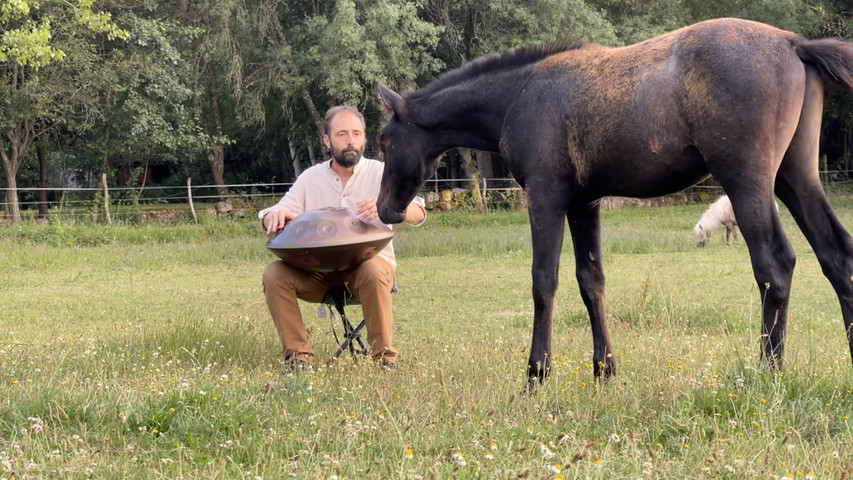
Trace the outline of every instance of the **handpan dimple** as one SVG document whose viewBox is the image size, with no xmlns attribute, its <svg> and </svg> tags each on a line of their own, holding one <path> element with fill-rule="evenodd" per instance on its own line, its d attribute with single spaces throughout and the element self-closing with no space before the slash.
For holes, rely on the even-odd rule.
<svg viewBox="0 0 853 480">
<path fill-rule="evenodd" d="M 302 270 L 320 272 L 326 272 L 350 269 L 371 258 L 388 245 L 394 234 L 391 228 L 379 222 L 365 222 L 350 209 L 330 207 L 303 213 L 288 223 L 287 227 L 268 241 L 266 247 L 287 264 Z"/>
<path fill-rule="evenodd" d="M 318 238 L 326 239 L 334 237 L 337 232 L 337 226 L 333 221 L 329 220 L 319 220 L 316 225 L 316 230 Z"/>
<path fill-rule="evenodd" d="M 294 223 L 290 228 L 294 229 L 290 234 L 291 239 L 294 240 L 302 238 L 310 228 L 309 222 L 300 222 L 298 223 Z"/>
<path fill-rule="evenodd" d="M 349 229 L 357 234 L 363 234 L 367 232 L 368 228 L 368 224 L 360 219 L 356 218 L 357 219 L 349 219 L 347 225 Z"/>
</svg>

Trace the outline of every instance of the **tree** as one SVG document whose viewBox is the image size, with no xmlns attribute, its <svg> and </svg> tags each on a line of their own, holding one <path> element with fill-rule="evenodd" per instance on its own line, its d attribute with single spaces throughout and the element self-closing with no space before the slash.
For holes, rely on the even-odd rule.
<svg viewBox="0 0 853 480">
<path fill-rule="evenodd" d="M 260 47 L 244 49 L 244 64 L 243 91 L 238 109 L 247 125 L 261 127 L 280 123 L 269 119 L 285 117 L 288 140 L 282 155 L 292 143 L 296 152 L 298 148 L 308 148 L 308 159 L 320 145 L 319 140 L 323 133 L 322 115 L 329 106 L 340 103 L 348 103 L 361 109 L 366 118 L 370 135 L 377 132 L 382 122 L 382 113 L 375 86 L 380 81 L 398 88 L 413 87 L 419 76 L 437 71 L 442 65 L 431 53 L 438 40 L 440 29 L 419 17 L 420 1 L 394 0 L 359 0 L 317 1 L 312 4 L 293 0 L 258 0 L 247 5 L 247 10 L 254 13 L 248 26 L 260 35 Z M 368 143 L 368 152 L 378 150 L 376 141 Z"/>
<path fill-rule="evenodd" d="M 829 88 L 826 92 L 825 110 L 823 132 L 822 152 L 827 158 L 827 164 L 823 166 L 833 169 L 849 171 L 853 168 L 853 105 L 850 101 L 849 92 L 834 88 Z M 853 40 L 853 10 L 847 0 L 828 0 L 814 9 L 821 16 L 811 29 L 803 32 L 810 37 L 841 37 Z M 847 173 L 845 177 L 849 178 L 853 175 Z"/>
<path fill-rule="evenodd" d="M 611 23 L 621 44 L 630 45 L 662 34 L 676 29 L 692 22 L 687 17 L 687 13 L 682 4 L 682 0 L 587 0 L 590 7 L 599 9 Z"/>
<path fill-rule="evenodd" d="M 426 11 L 429 21 L 443 27 L 443 34 L 438 49 L 438 55 L 449 67 L 457 67 L 480 56 L 498 53 L 508 49 L 531 45 L 561 42 L 586 41 L 607 44 L 619 44 L 616 31 L 600 10 L 581 0 L 429 0 Z M 450 162 L 461 161 L 461 169 L 470 181 L 471 191 L 478 191 L 480 181 L 478 171 L 488 176 L 495 175 L 492 155 L 487 152 L 478 152 L 476 156 L 478 168 L 474 170 L 474 163 L 469 152 L 460 151 L 458 155 L 448 155 L 446 159 Z"/>
<path fill-rule="evenodd" d="M 508 49 L 540 43 L 584 41 L 606 44 L 618 43 L 615 29 L 600 9 L 592 7 L 582 0 L 429 0 L 427 9 L 428 17 L 431 22 L 445 27 L 439 48 L 440 57 L 452 68 L 456 67 L 479 56 L 497 53 Z"/>
<path fill-rule="evenodd" d="M 316 12 L 307 8 L 303 2 L 288 2 L 281 0 L 259 0 L 247 9 L 255 13 L 245 17 L 242 31 L 237 33 L 243 41 L 243 52 L 252 67 L 244 70 L 240 88 L 237 90 L 239 99 L 238 110 L 243 126 L 250 129 L 259 128 L 258 135 L 265 135 L 272 143 L 271 147 L 279 152 L 267 154 L 272 158 L 282 159 L 281 151 L 290 151 L 293 179 L 302 172 L 299 151 L 304 147 L 312 164 L 315 157 L 315 148 L 321 145 L 319 139 L 323 134 L 323 120 L 310 91 L 310 79 L 302 74 L 289 39 L 291 33 L 282 19 L 304 18 Z M 266 127 L 281 128 L 285 124 L 285 132 L 265 132 Z M 278 166 L 284 160 L 273 162 Z M 268 174 L 279 170 L 269 169 Z"/>
<path fill-rule="evenodd" d="M 118 169 L 130 171 L 137 167 L 165 165 L 185 173 L 198 161 L 205 159 L 219 195 L 224 201 L 228 194 L 225 178 L 225 147 L 230 141 L 223 118 L 222 105 L 228 101 L 230 89 L 221 87 L 222 73 L 215 64 L 229 64 L 217 35 L 220 21 L 229 21 L 230 10 L 220 11 L 218 2 L 167 4 L 153 4 L 131 0 L 119 0 L 121 4 L 115 5 L 116 17 L 129 31 L 127 41 L 121 44 L 105 42 L 98 47 L 104 63 L 104 85 L 101 95 L 105 111 L 77 149 L 79 159 L 86 159 L 88 168 L 107 173 Z"/>
<path fill-rule="evenodd" d="M 182 42 L 191 41 L 200 34 L 198 30 L 183 27 L 176 20 L 157 18 L 158 11 L 136 13 L 133 9 L 127 9 L 118 16 L 128 30 L 128 41 L 120 45 L 103 45 L 100 52 L 106 66 L 104 87 L 101 92 L 105 113 L 91 131 L 89 148 L 97 153 L 99 171 L 106 173 L 119 166 L 130 166 L 151 161 L 184 161 L 200 152 L 206 138 L 198 129 L 196 118 L 191 107 L 195 92 L 189 85 L 195 80 L 192 60 L 180 47 Z"/>
<path fill-rule="evenodd" d="M 88 81 L 93 78 L 92 68 L 97 64 L 89 40 L 100 34 L 113 38 L 121 38 L 127 34 L 113 23 L 109 14 L 92 11 L 93 0 L 81 0 L 76 4 L 59 0 L 47 0 L 40 2 L 18 0 L 5 3 L 0 9 L 0 155 L 7 183 L 5 210 L 5 217 L 13 223 L 20 223 L 21 217 L 17 194 L 17 173 L 32 144 L 58 125 L 65 124 L 83 128 L 90 124 L 92 110 L 97 108 Z"/>
<path fill-rule="evenodd" d="M 201 2 L 182 2 L 177 12 L 177 16 L 185 27 L 196 28 L 202 33 L 187 46 L 195 61 L 195 80 L 192 86 L 196 93 L 193 106 L 199 127 L 208 140 L 205 153 L 212 175 L 217 195 L 220 201 L 219 206 L 224 211 L 230 210 L 229 194 L 224 177 L 225 165 L 225 147 L 230 141 L 223 124 L 222 101 L 228 97 L 220 92 L 221 74 L 230 79 L 239 79 L 242 61 L 232 30 L 232 25 L 241 11 L 238 0 L 210 0 Z M 235 91 L 239 90 L 239 85 L 232 85 Z M 224 65 L 225 71 L 220 71 L 219 65 Z"/>
</svg>

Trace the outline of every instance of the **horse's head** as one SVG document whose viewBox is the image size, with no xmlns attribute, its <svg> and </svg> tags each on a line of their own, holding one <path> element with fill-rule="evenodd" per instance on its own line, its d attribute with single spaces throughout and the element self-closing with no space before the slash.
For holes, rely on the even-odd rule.
<svg viewBox="0 0 853 480">
<path fill-rule="evenodd" d="M 393 116 L 381 135 L 380 142 L 384 163 L 384 171 L 377 203 L 379 218 L 383 223 L 399 223 L 404 220 L 407 207 L 436 169 L 440 154 L 447 148 L 441 147 L 436 140 L 435 133 L 417 124 L 411 103 L 395 92 L 380 84 L 378 88 L 382 101 L 387 108 L 393 111 Z"/>
</svg>

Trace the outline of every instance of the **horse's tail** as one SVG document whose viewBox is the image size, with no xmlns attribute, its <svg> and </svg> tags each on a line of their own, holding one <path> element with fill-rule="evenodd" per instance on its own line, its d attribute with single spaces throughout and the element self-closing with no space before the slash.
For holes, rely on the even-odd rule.
<svg viewBox="0 0 853 480">
<path fill-rule="evenodd" d="M 834 80 L 849 89 L 853 94 L 853 43 L 839 38 L 831 38 L 812 40 L 796 37 L 793 41 L 796 53 L 803 62 L 813 65 L 821 71 L 827 74 Z"/>
</svg>

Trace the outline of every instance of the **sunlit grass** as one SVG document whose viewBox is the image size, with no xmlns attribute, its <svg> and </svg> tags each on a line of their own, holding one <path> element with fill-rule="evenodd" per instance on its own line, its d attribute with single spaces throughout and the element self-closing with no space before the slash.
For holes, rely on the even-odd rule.
<svg viewBox="0 0 853 480">
<path fill-rule="evenodd" d="M 524 215 L 433 215 L 423 229 L 399 228 L 396 241 L 400 261 L 395 298 L 395 343 L 401 354 L 401 369 L 387 374 L 345 356 L 337 366 L 294 377 L 282 377 L 278 341 L 261 294 L 260 273 L 273 257 L 263 248 L 264 238 L 254 220 L 168 227 L 26 226 L 0 233 L 0 310 L 0 478 L 550 478 L 837 478 L 848 475 L 853 459 L 851 363 L 837 301 L 807 245 L 783 209 L 783 220 L 799 257 L 792 296 L 785 368 L 777 374 L 764 369 L 758 357 L 760 307 L 744 243 L 725 248 L 719 232 L 704 250 L 693 247 L 690 231 L 702 206 L 604 210 L 603 231 L 609 321 L 618 364 L 618 376 L 603 385 L 593 380 L 588 320 L 578 292 L 567 238 L 554 320 L 553 374 L 534 397 L 521 396 L 532 327 L 529 229 Z M 317 305 L 303 304 L 303 313 L 321 364 L 334 350 L 330 321 L 317 318 Z M 849 204 L 838 212 L 846 225 L 853 223 Z"/>
</svg>

